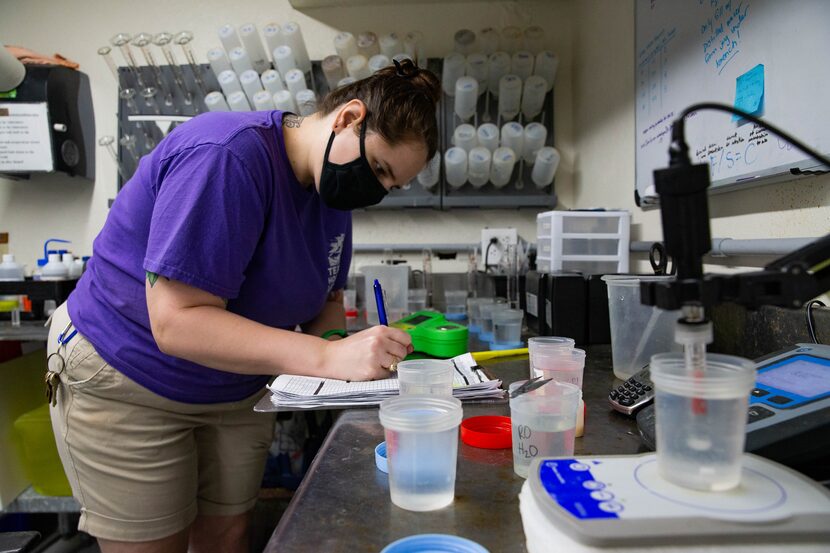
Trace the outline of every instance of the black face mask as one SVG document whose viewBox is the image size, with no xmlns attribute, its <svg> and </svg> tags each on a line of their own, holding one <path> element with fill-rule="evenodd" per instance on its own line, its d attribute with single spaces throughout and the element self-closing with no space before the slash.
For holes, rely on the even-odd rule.
<svg viewBox="0 0 830 553">
<path fill-rule="evenodd" d="M 360 156 L 353 161 L 343 164 L 336 164 L 329 161 L 329 154 L 335 136 L 335 132 L 331 134 L 325 154 L 319 188 L 321 196 L 326 205 L 332 208 L 346 211 L 370 206 L 380 203 L 389 191 L 380 182 L 372 170 L 365 153 L 365 144 L 366 124 L 364 120 L 361 127 L 360 136 Z"/>
</svg>

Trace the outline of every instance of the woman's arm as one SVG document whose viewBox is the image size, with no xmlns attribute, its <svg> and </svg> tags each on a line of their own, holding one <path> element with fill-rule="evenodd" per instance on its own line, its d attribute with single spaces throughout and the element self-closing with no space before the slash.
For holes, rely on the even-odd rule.
<svg viewBox="0 0 830 553">
<path fill-rule="evenodd" d="M 407 332 L 387 327 L 374 327 L 343 340 L 328 342 L 317 337 L 295 332 L 272 328 L 227 311 L 225 301 L 217 296 L 177 281 L 148 274 L 146 294 L 152 332 L 160 351 L 215 369 L 244 374 L 300 374 L 330 378 L 365 380 L 388 377 L 388 372 L 383 368 L 390 367 L 391 361 L 404 358 L 411 340 Z"/>
</svg>

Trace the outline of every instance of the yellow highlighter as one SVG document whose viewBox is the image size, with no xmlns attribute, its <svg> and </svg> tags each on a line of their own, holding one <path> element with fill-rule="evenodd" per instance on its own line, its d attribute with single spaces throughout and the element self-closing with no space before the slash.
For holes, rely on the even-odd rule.
<svg viewBox="0 0 830 553">
<path fill-rule="evenodd" d="M 490 351 L 470 352 L 475 361 L 479 362 L 495 358 L 519 356 L 528 354 L 528 348 L 517 348 L 519 349 L 497 350 Z"/>
</svg>

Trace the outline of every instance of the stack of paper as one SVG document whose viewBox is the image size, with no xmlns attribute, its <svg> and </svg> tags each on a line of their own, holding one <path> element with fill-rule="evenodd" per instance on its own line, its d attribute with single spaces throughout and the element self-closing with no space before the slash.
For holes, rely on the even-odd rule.
<svg viewBox="0 0 830 553">
<path fill-rule="evenodd" d="M 399 382 L 395 376 L 382 380 L 363 382 L 357 382 L 302 376 L 280 375 L 269 386 L 270 391 L 269 402 L 261 401 L 257 406 L 257 410 L 285 410 L 327 408 L 338 408 L 356 406 L 377 405 L 385 399 L 399 394 Z M 455 369 L 453 396 L 463 400 L 500 399 L 504 397 L 500 380 L 489 378 L 468 353 L 452 359 Z"/>
</svg>

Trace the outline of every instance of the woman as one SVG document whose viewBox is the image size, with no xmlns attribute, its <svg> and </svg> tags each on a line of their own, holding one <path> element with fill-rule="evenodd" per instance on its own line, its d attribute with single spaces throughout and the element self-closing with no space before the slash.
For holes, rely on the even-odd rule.
<svg viewBox="0 0 830 553">
<path fill-rule="evenodd" d="M 388 366 L 412 352 L 409 335 L 395 328 L 375 327 L 339 340 L 345 319 L 341 300 L 351 258 L 351 209 L 372 205 L 414 177 L 437 150 L 436 104 L 441 92 L 437 77 L 410 64 L 387 68 L 366 79 L 333 91 L 323 100 L 320 111 L 307 119 L 283 112 L 205 114 L 176 129 L 147 156 L 119 194 L 94 245 L 94 255 L 71 297 L 54 315 L 49 339 L 50 369 L 61 372 L 52 419 L 63 465 L 82 508 L 79 528 L 98 538 L 103 552 L 247 551 L 247 519 L 256 498 L 273 429 L 273 417 L 252 411 L 270 377 L 277 374 L 301 374 L 357 381 L 388 377 Z"/>
</svg>

